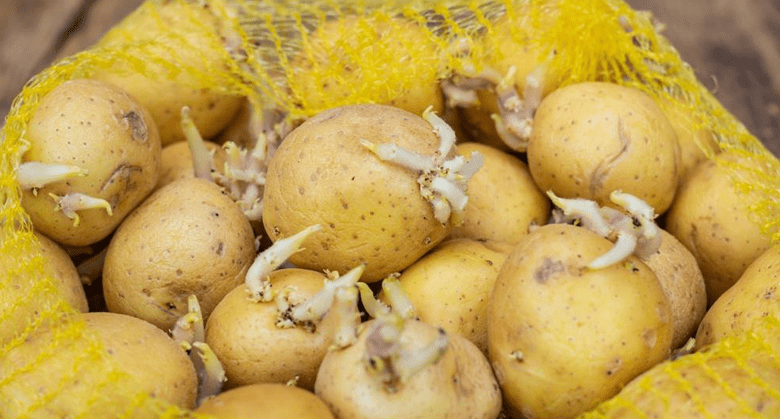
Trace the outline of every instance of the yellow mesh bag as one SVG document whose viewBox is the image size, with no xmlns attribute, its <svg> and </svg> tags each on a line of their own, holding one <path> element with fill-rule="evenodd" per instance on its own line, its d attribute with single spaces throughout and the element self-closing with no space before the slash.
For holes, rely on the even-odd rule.
<svg viewBox="0 0 780 419">
<path fill-rule="evenodd" d="M 736 187 L 758 226 L 776 242 L 780 239 L 780 164 L 696 79 L 692 71 L 644 13 L 637 13 L 620 0 L 536 1 L 526 0 L 362 1 L 238 0 L 186 1 L 149 0 L 92 48 L 56 63 L 33 78 L 15 100 L 0 137 L 0 269 L 0 417 L 58 417 L 62 409 L 73 409 L 71 417 L 191 417 L 190 413 L 135 392 L 126 372 L 110 360 L 98 339 L 86 330 L 83 323 L 57 292 L 51 277 L 43 272 L 43 257 L 37 249 L 29 220 L 20 204 L 20 192 L 15 173 L 23 149 L 26 123 L 42 97 L 65 80 L 87 77 L 108 68 L 139 72 L 153 79 L 174 79 L 195 88 L 206 88 L 247 97 L 257 108 L 284 110 L 291 119 L 301 119 L 333 106 L 359 102 L 390 103 L 413 91 L 425 96 L 428 87 L 455 72 L 473 73 L 499 65 L 507 48 L 531 47 L 541 57 L 550 55 L 549 72 L 559 76 L 559 86 L 596 79 L 636 87 L 650 94 L 663 106 L 676 99 L 699 121 L 697 128 L 712 130 L 720 149 L 746 157 L 739 164 L 722 162 L 731 169 Z M 780 404 L 779 390 L 767 387 L 768 378 L 750 360 L 760 359 L 775 375 L 780 368 L 777 321 L 771 317 L 746 336 L 730 338 L 701 353 L 664 363 L 586 417 L 651 417 L 652 403 L 668 406 L 684 399 L 690 401 L 689 417 L 722 417 L 720 407 L 707 405 L 697 395 L 704 391 L 687 377 L 702 373 L 721 388 L 723 394 L 745 417 L 765 417 L 722 378 L 712 364 L 724 362 L 747 378 L 739 383 L 765 389 L 765 406 Z M 160 15 L 164 7 L 179 7 L 180 25 L 169 25 Z M 16 350 L 22 345 L 33 345 L 34 349 L 19 357 Z M 215 19 L 200 19 L 204 9 Z"/>
</svg>

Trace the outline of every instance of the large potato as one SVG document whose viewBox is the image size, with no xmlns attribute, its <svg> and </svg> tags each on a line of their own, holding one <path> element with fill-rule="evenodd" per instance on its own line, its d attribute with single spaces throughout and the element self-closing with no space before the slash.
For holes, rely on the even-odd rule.
<svg viewBox="0 0 780 419">
<path fill-rule="evenodd" d="M 320 224 L 324 228 L 307 239 L 305 249 L 291 256 L 289 261 L 297 266 L 318 271 L 326 269 L 345 272 L 365 262 L 367 266 L 361 280 L 372 282 L 380 280 L 389 274 L 403 270 L 444 238 L 450 227 L 449 223 L 443 224 L 436 219 L 431 204 L 420 195 L 419 173 L 379 159 L 359 141 L 365 139 L 374 143 L 390 143 L 426 155 L 432 155 L 438 149 L 439 139 L 428 122 L 418 116 L 394 107 L 381 105 L 353 105 L 328 110 L 306 121 L 287 136 L 270 160 L 263 197 L 263 223 L 268 236 L 274 241 L 294 234 L 311 225 Z"/>
<path fill-rule="evenodd" d="M 669 302 L 654 273 L 634 255 L 621 263 L 597 270 L 586 268 L 591 261 L 611 248 L 611 242 L 584 228 L 559 224 L 540 227 L 520 241 L 504 263 L 494 285 L 488 310 L 488 348 L 493 367 L 503 392 L 505 404 L 513 416 L 536 419 L 574 417 L 616 394 L 633 378 L 669 356 L 672 336 L 672 317 Z"/>
<path fill-rule="evenodd" d="M 529 168 L 536 182 L 543 191 L 552 190 L 556 195 L 567 198 L 579 197 L 595 200 L 601 205 L 613 206 L 609 196 L 614 190 L 621 190 L 645 201 L 659 214 L 664 213 L 672 203 L 678 183 L 679 148 L 673 127 L 652 98 L 640 90 L 604 82 L 584 82 L 560 88 L 543 99 L 534 118 L 534 126 L 527 152 Z"/>
<path fill-rule="evenodd" d="M 535 184 L 526 164 L 514 156 L 489 146 L 478 143 L 469 142 L 458 144 L 458 152 L 467 157 L 472 151 L 478 151 L 485 159 L 484 165 L 468 182 L 469 201 L 465 211 L 465 218 L 462 224 L 452 228 L 449 237 L 454 238 L 460 237 L 515 243 L 523 236 L 528 234 L 530 226 L 545 225 L 550 215 L 550 201 Z"/>
<path fill-rule="evenodd" d="M 753 221 L 746 203 L 736 191 L 732 179 L 732 172 L 727 165 L 714 160 L 706 160 L 694 169 L 678 191 L 675 200 L 666 217 L 666 230 L 677 238 L 695 257 L 702 272 L 705 282 L 709 307 L 713 304 L 723 293 L 733 285 L 752 262 L 772 245 L 769 237 L 761 233 L 759 225 Z M 736 156 L 725 156 L 726 162 L 737 160 Z"/>
<path fill-rule="evenodd" d="M 79 313 L 68 319 L 74 323 L 57 324 L 42 328 L 30 335 L 19 345 L 9 346 L 9 351 L 0 358 L 0 369 L 5 380 L 12 377 L 7 372 L 16 372 L 15 376 L 0 387 L 0 417 L 33 417 L 37 419 L 56 419 L 77 417 L 98 418 L 122 417 L 133 409 L 132 402 L 145 400 L 150 403 L 170 403 L 181 408 L 190 409 L 194 407 L 198 384 L 195 370 L 185 351 L 165 333 L 147 322 L 128 316 L 110 313 Z M 136 419 L 153 419 L 159 415 L 140 408 L 131 418 Z M 128 395 L 139 395 L 137 399 Z"/>
<path fill-rule="evenodd" d="M 59 163 L 77 166 L 87 171 L 86 176 L 70 178 L 25 191 L 22 198 L 22 205 L 31 218 L 36 229 L 59 243 L 76 246 L 93 244 L 109 235 L 132 209 L 138 205 L 153 189 L 158 181 L 160 168 L 160 141 L 156 127 L 148 111 L 126 93 L 115 87 L 99 81 L 79 79 L 62 83 L 43 98 L 31 117 L 25 137 L 30 143 L 30 148 L 22 157 L 23 162 Z M 79 193 L 105 200 L 111 207 L 111 216 L 104 207 L 77 211 L 79 223 L 66 215 L 65 208 L 61 211 L 55 209 L 55 202 L 50 195 L 64 196 L 70 193 Z"/>
<path fill-rule="evenodd" d="M 220 300 L 235 287 L 244 281 L 246 273 L 256 254 L 252 228 L 240 208 L 213 182 L 198 178 L 183 178 L 158 190 L 128 216 L 112 238 L 107 251 L 103 272 L 103 293 L 109 311 L 132 315 L 148 321 L 167 331 L 173 328 L 176 321 L 188 312 L 188 297 L 195 294 L 206 319 Z"/>
<path fill-rule="evenodd" d="M 780 318 L 780 249 L 780 245 L 774 245 L 760 256 L 747 268 L 738 281 L 717 300 L 707 312 L 698 329 L 696 336 L 696 347 L 702 347 L 721 340 L 725 337 L 749 332 L 755 325 L 757 319 L 770 316 Z"/>
</svg>

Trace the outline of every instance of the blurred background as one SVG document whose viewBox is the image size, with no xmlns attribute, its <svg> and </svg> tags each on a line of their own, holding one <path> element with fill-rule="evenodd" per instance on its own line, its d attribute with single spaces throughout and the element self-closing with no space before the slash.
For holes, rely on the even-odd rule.
<svg viewBox="0 0 780 419">
<path fill-rule="evenodd" d="M 666 25 L 664 33 L 672 42 L 686 61 L 693 67 L 702 83 L 710 89 L 727 109 L 739 118 L 776 156 L 780 156 L 780 0 L 626 0 L 634 9 L 651 11 L 658 21 Z M 28 79 L 54 61 L 89 47 L 113 25 L 141 4 L 142 0 L 0 0 L 0 117 L 4 120 L 12 101 Z"/>
</svg>

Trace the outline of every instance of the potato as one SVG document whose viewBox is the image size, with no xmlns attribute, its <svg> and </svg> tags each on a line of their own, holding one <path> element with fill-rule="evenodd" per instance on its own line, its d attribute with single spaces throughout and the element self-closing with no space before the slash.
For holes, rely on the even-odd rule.
<svg viewBox="0 0 780 419">
<path fill-rule="evenodd" d="M 780 369 L 777 362 L 777 354 L 780 349 L 779 332 L 776 320 L 772 322 L 761 321 L 758 328 L 759 334 L 736 334 L 693 354 L 659 364 L 626 385 L 619 395 L 608 401 L 580 419 L 603 418 L 615 419 L 644 418 L 697 419 L 758 417 L 765 418 L 780 418 L 780 399 L 776 393 L 780 385 Z"/>
<path fill-rule="evenodd" d="M 732 171 L 726 165 L 713 160 L 708 160 L 701 163 L 689 176 L 677 192 L 677 196 L 665 219 L 667 231 L 676 237 L 695 256 L 704 278 L 707 292 L 708 306 L 712 305 L 720 296 L 735 283 L 750 264 L 771 246 L 771 240 L 761 233 L 759 225 L 753 221 L 749 210 L 737 192 L 731 178 Z M 726 162 L 738 160 L 736 156 L 724 156 Z"/>
<path fill-rule="evenodd" d="M 300 327 L 282 328 L 275 326 L 279 316 L 276 302 L 255 302 L 250 300 L 243 285 L 239 285 L 226 295 L 214 310 L 206 324 L 206 341 L 223 364 L 227 379 L 226 386 L 230 388 L 257 383 L 284 383 L 297 377 L 297 385 L 306 389 L 313 389 L 317 370 L 331 343 L 329 324 L 320 324 L 314 334 Z M 292 286 L 288 299 L 292 302 L 300 302 L 309 299 L 321 289 L 326 276 L 319 272 L 300 269 L 280 269 L 269 274 L 273 288 L 281 291 Z"/>
<path fill-rule="evenodd" d="M 397 386 L 396 390 L 388 391 L 380 378 L 369 369 L 366 348 L 377 320 L 370 320 L 362 325 L 356 343 L 344 349 L 328 352 L 320 366 L 315 385 L 315 392 L 339 419 L 382 419 L 386 418 L 427 419 L 448 418 L 493 419 L 498 416 L 501 406 L 501 395 L 487 361 L 482 353 L 469 340 L 457 335 L 449 335 L 445 352 L 435 363 L 429 364 Z M 410 320 L 405 323 L 400 339 L 409 351 L 419 350 L 442 334 L 438 329 L 422 322 Z"/>
<path fill-rule="evenodd" d="M 286 419 L 290 418 L 303 419 L 333 419 L 334 417 L 322 400 L 309 391 L 290 385 L 265 383 L 244 386 L 229 390 L 205 401 L 196 409 L 195 413 L 210 415 L 215 418 L 234 419 L 255 419 L 260 415 L 265 419 Z"/>
<path fill-rule="evenodd" d="M 458 144 L 458 152 L 465 156 L 476 150 L 485 158 L 485 163 L 468 183 L 469 201 L 465 211 L 465 219 L 461 225 L 453 227 L 448 237 L 453 238 L 464 237 L 474 239 L 480 239 L 510 243 L 516 243 L 523 236 L 527 234 L 532 225 L 545 225 L 550 215 L 550 201 L 535 184 L 526 164 L 516 157 L 486 145 L 471 142 Z"/>
<path fill-rule="evenodd" d="M 420 195 L 419 173 L 389 162 L 382 161 L 359 142 L 362 138 L 375 144 L 392 143 L 424 155 L 432 155 L 437 149 L 439 140 L 428 123 L 420 117 L 397 108 L 383 105 L 353 105 L 328 110 L 306 121 L 286 137 L 269 162 L 263 198 L 263 222 L 268 236 L 274 241 L 291 235 L 311 225 L 322 224 L 323 230 L 308 238 L 303 250 L 290 257 L 290 262 L 297 266 L 318 271 L 326 269 L 344 272 L 363 263 L 368 264 L 361 280 L 373 283 L 405 268 L 442 240 L 451 226 L 436 220 L 432 205 Z"/>
<path fill-rule="evenodd" d="M 60 324 L 50 328 L 42 328 L 30 335 L 22 344 L 11 347 L 0 359 L 0 370 L 16 372 L 16 376 L 0 387 L 0 417 L 20 417 L 26 414 L 39 419 L 74 417 L 119 417 L 130 411 L 132 402 L 137 400 L 127 395 L 136 394 L 144 397 L 151 403 L 170 403 L 181 408 L 190 409 L 194 407 L 197 390 L 197 377 L 193 366 L 184 350 L 166 334 L 147 322 L 128 316 L 110 313 L 73 314 L 72 324 Z M 132 418 L 157 418 L 158 414 L 140 409 Z"/>
<path fill-rule="evenodd" d="M 83 313 L 89 311 L 88 303 L 85 292 L 79 273 L 69 255 L 55 242 L 38 232 L 34 232 L 35 236 L 38 240 L 45 262 L 47 271 L 54 279 L 61 297 L 75 310 Z"/>
<path fill-rule="evenodd" d="M 256 254 L 253 233 L 249 222 L 236 204 L 213 182 L 198 178 L 185 178 L 174 182 L 158 190 L 128 216 L 111 239 L 106 256 L 103 273 L 103 293 L 109 311 L 132 315 L 144 319 L 166 331 L 171 329 L 180 316 L 188 313 L 187 298 L 193 294 L 197 296 L 205 320 L 223 296 L 244 281 L 246 273 Z"/>
<path fill-rule="evenodd" d="M 614 395 L 633 378 L 669 356 L 673 329 L 670 304 L 654 273 L 634 255 L 622 263 L 596 270 L 585 267 L 594 259 L 612 249 L 613 243 L 584 228 L 563 224 L 552 224 L 538 228 L 518 243 L 503 265 L 494 285 L 488 309 L 488 348 L 494 371 L 503 392 L 505 404 L 513 417 L 551 418 L 575 417 Z"/>
<path fill-rule="evenodd" d="M 679 148 L 673 127 L 653 100 L 646 94 L 636 89 L 603 82 L 586 82 L 567 86 L 555 91 L 543 99 L 534 118 L 534 126 L 527 151 L 528 163 L 532 176 L 542 191 L 552 190 L 556 195 L 566 198 L 580 197 L 594 200 L 603 206 L 613 206 L 608 196 L 615 190 L 621 190 L 642 199 L 655 209 L 656 214 L 663 214 L 672 203 L 677 187 L 679 172 Z"/>
<path fill-rule="evenodd" d="M 30 143 L 30 148 L 22 157 L 22 163 L 37 162 L 73 165 L 85 171 L 86 175 L 66 179 L 24 191 L 22 205 L 33 221 L 35 229 L 61 244 L 76 246 L 93 244 L 108 236 L 131 210 L 141 202 L 153 189 L 159 178 L 160 164 L 160 143 L 156 127 L 148 112 L 126 93 L 108 84 L 91 80 L 78 79 L 62 83 L 44 97 L 32 115 L 25 137 Z M 80 203 L 68 201 L 67 195 L 81 193 L 106 202 L 81 210 Z M 65 198 L 55 201 L 50 194 Z"/>
<path fill-rule="evenodd" d="M 674 328 L 672 343 L 672 348 L 681 348 L 695 332 L 707 309 L 707 299 L 704 279 L 694 256 L 673 236 L 664 230 L 660 230 L 662 237 L 659 250 L 648 258 L 642 260 L 656 275 L 669 300 L 671 305 Z"/>
<path fill-rule="evenodd" d="M 778 309 L 780 281 L 780 245 L 775 244 L 753 261 L 733 286 L 723 293 L 707 312 L 698 328 L 696 336 L 696 344 L 699 348 L 721 340 L 728 336 L 738 335 L 749 332 L 755 325 L 757 319 L 771 316 L 775 318 L 780 318 L 780 313 Z"/>
<path fill-rule="evenodd" d="M 162 148 L 161 155 L 161 175 L 157 187 L 158 189 L 178 179 L 195 177 L 192 155 L 188 143 L 183 141 L 170 144 Z M 223 148 L 217 144 L 208 141 L 204 141 L 205 147 L 213 154 L 213 165 L 215 170 L 222 171 L 226 159 L 226 155 Z"/>
<path fill-rule="evenodd" d="M 310 44 L 303 48 L 307 55 L 298 58 L 292 70 L 297 73 L 291 77 L 293 91 L 306 109 L 318 113 L 334 107 L 365 102 L 367 98 L 373 98 L 372 102 L 395 106 L 420 116 L 427 107 L 432 106 L 437 113 L 443 111 L 443 96 L 437 80 L 436 62 L 424 62 L 437 58 L 437 46 L 426 29 L 411 21 L 396 17 L 368 22 L 353 15 L 347 15 L 338 19 L 325 21 L 304 40 Z M 392 63 L 406 62 L 405 71 L 414 72 L 415 76 L 402 78 L 408 82 L 392 84 L 392 80 L 385 78 L 383 89 L 377 89 L 372 78 L 385 76 L 376 74 L 377 69 Z M 394 93 L 394 97 L 383 97 Z"/>
<path fill-rule="evenodd" d="M 512 248 L 509 244 L 494 242 L 482 242 L 469 239 L 454 239 L 443 242 L 422 258 L 403 271 L 398 280 L 401 287 L 409 297 L 414 307 L 416 316 L 421 320 L 431 325 L 444 328 L 449 334 L 458 334 L 464 336 L 477 346 L 483 353 L 487 353 L 487 306 L 493 284 L 503 263 Z M 384 300 L 384 294 L 380 292 L 380 298 Z"/>
<path fill-rule="evenodd" d="M 143 56 L 164 57 L 178 67 L 185 67 L 187 71 L 171 71 L 169 66 L 149 59 L 140 69 L 135 62 L 118 58 L 114 60 L 110 69 L 100 71 L 90 77 L 116 85 L 128 92 L 148 110 L 158 127 L 162 146 L 186 139 L 181 128 L 180 114 L 182 106 L 188 106 L 196 126 L 203 137 L 209 139 L 219 133 L 228 123 L 241 106 L 242 97 L 219 91 L 217 87 L 202 87 L 210 83 L 217 83 L 221 81 L 209 79 L 218 73 L 230 71 L 223 62 L 224 46 L 217 31 L 217 18 L 204 6 L 191 2 L 165 2 L 154 7 L 142 9 L 121 23 L 99 43 L 98 47 L 121 48 L 137 45 L 143 46 Z M 187 42 L 186 47 L 182 47 L 181 42 Z"/>
</svg>

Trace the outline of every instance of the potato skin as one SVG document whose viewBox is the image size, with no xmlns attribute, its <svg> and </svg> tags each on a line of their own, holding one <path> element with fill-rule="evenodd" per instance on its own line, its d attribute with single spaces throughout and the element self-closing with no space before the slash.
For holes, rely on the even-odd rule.
<svg viewBox="0 0 780 419">
<path fill-rule="evenodd" d="M 383 384 L 367 371 L 364 358 L 367 334 L 375 320 L 370 320 L 362 325 L 356 343 L 344 349 L 328 352 L 320 366 L 315 385 L 315 392 L 339 419 L 493 419 L 498 416 L 501 406 L 501 395 L 485 356 L 469 340 L 457 335 L 449 335 L 449 346 L 437 363 L 430 365 L 413 376 L 394 393 L 386 391 Z M 438 329 L 422 322 L 409 320 L 402 334 L 401 341 L 410 342 L 415 349 L 421 347 L 436 338 Z"/>
<path fill-rule="evenodd" d="M 263 383 L 243 386 L 226 391 L 212 398 L 205 400 L 194 412 L 222 419 L 254 419 L 261 415 L 263 419 L 286 419 L 290 418 L 303 419 L 334 419 L 333 415 L 323 401 L 312 393 L 298 387 L 281 384 Z"/>
<path fill-rule="evenodd" d="M 197 295 L 205 320 L 221 299 L 236 286 L 244 281 L 246 272 L 256 255 L 253 232 L 248 221 L 238 206 L 213 182 L 197 178 L 187 178 L 176 181 L 157 191 L 127 217 L 112 238 L 107 251 L 102 279 L 104 296 L 109 311 L 128 314 L 144 319 L 167 331 L 172 329 L 178 318 L 188 312 L 187 300 L 190 294 Z"/>
<path fill-rule="evenodd" d="M 672 348 L 678 348 L 684 345 L 690 337 L 694 335 L 707 309 L 707 298 L 704 280 L 695 258 L 676 238 L 664 230 L 661 230 L 662 239 L 660 249 L 648 258 L 643 260 L 656 275 L 670 301 L 674 326 Z"/>
<path fill-rule="evenodd" d="M 633 255 L 622 263 L 598 270 L 587 270 L 586 265 L 612 247 L 611 242 L 586 229 L 569 225 L 552 224 L 538 228 L 518 243 L 505 262 L 494 285 L 488 310 L 488 346 L 493 368 L 503 392 L 505 404 L 513 416 L 535 419 L 573 417 L 594 407 L 615 394 L 633 378 L 669 356 L 672 336 L 672 320 L 669 302 L 653 272 Z"/>
<path fill-rule="evenodd" d="M 61 248 L 59 244 L 38 232 L 33 232 L 38 240 L 45 260 L 46 268 L 55 280 L 61 296 L 65 299 L 72 308 L 80 312 L 85 313 L 89 311 L 88 303 L 83 285 L 78 271 L 72 260 L 65 250 Z"/>
<path fill-rule="evenodd" d="M 714 160 L 707 160 L 698 165 L 678 190 L 676 199 L 666 216 L 666 230 L 677 238 L 695 257 L 702 272 L 705 282 L 709 307 L 713 304 L 723 293 L 733 285 L 752 262 L 771 246 L 771 240 L 760 232 L 759 226 L 752 220 L 745 203 L 736 192 L 730 176 L 730 170 Z M 727 161 L 733 157 L 725 157 Z"/>
<path fill-rule="evenodd" d="M 780 291 L 780 245 L 776 244 L 767 250 L 748 267 L 737 282 L 718 299 L 707 312 L 699 326 L 696 336 L 696 346 L 700 348 L 707 345 L 721 340 L 728 336 L 737 335 L 748 332 L 754 327 L 757 320 L 766 316 L 780 317 Z"/>
<path fill-rule="evenodd" d="M 556 195 L 567 198 L 579 197 L 595 200 L 601 205 L 614 206 L 608 197 L 614 190 L 621 190 L 641 198 L 655 209 L 657 214 L 663 214 L 672 203 L 678 183 L 679 148 L 673 127 L 653 100 L 646 94 L 639 90 L 603 82 L 584 82 L 560 88 L 543 99 L 534 118 L 534 126 L 527 152 L 529 168 L 537 184 L 542 191 L 552 190 Z"/>
<path fill-rule="evenodd" d="M 368 264 L 361 280 L 371 282 L 380 280 L 389 274 L 403 270 L 444 238 L 450 227 L 435 220 L 431 204 L 421 197 L 416 173 L 393 163 L 383 162 L 358 141 L 363 138 L 375 143 L 389 142 L 425 155 L 432 155 L 438 148 L 439 140 L 427 122 L 420 117 L 397 108 L 383 105 L 351 105 L 325 111 L 306 121 L 286 137 L 271 159 L 268 167 L 264 192 L 263 221 L 266 232 L 272 240 L 288 237 L 314 224 L 320 224 L 323 229 L 306 240 L 303 250 L 291 256 L 289 261 L 299 267 L 315 270 L 335 270 L 343 273 L 363 263 Z"/>
<path fill-rule="evenodd" d="M 503 263 L 512 249 L 511 245 L 503 243 L 477 241 L 469 239 L 453 239 L 443 242 L 422 258 L 403 271 L 398 279 L 401 287 L 407 294 L 415 307 L 415 315 L 426 323 L 444 328 L 448 333 L 462 335 L 476 345 L 483 353 L 487 354 L 487 308 L 492 287 Z M 385 299 L 381 291 L 379 297 Z"/>
<path fill-rule="evenodd" d="M 0 358 L 0 370 L 17 372 L 17 376 L 0 387 L 0 417 L 33 417 L 39 419 L 57 419 L 74 417 L 101 418 L 122 417 L 134 408 L 133 419 L 158 419 L 159 414 L 131 405 L 136 399 L 132 396 L 147 394 L 150 402 L 167 402 L 184 409 L 194 408 L 197 390 L 197 378 L 195 370 L 185 351 L 165 333 L 149 323 L 129 316 L 110 313 L 74 313 L 70 324 L 52 324 L 34 331 L 21 345 L 9 346 L 9 351 Z M 51 397 L 41 406 L 41 398 Z"/>
<path fill-rule="evenodd" d="M 469 142 L 458 144 L 458 153 L 467 157 L 475 150 L 485 158 L 485 163 L 468 182 L 468 192 L 469 200 L 465 210 L 465 219 L 462 225 L 453 227 L 448 237 L 453 238 L 464 237 L 474 239 L 480 239 L 510 243 L 515 243 L 523 236 L 527 234 L 531 225 L 545 225 L 550 215 L 550 201 L 536 185 L 526 164 L 516 157 L 495 148 L 478 143 Z"/>
<path fill-rule="evenodd" d="M 36 229 L 59 243 L 73 246 L 90 245 L 106 237 L 117 227 L 127 214 L 151 192 L 158 181 L 160 168 L 160 141 L 156 127 L 148 111 L 126 93 L 108 84 L 92 80 L 77 79 L 64 82 L 45 96 L 32 115 L 26 135 L 32 146 L 23 156 L 23 162 L 34 161 L 75 165 L 88 170 L 88 175 L 52 183 L 37 190 L 37 195 L 30 190 L 23 193 L 22 205 L 30 216 Z M 78 226 L 61 212 L 54 212 L 55 204 L 49 193 L 61 196 L 71 192 L 78 192 L 109 201 L 114 215 L 109 215 L 103 208 L 79 211 L 80 222 Z"/>
<path fill-rule="evenodd" d="M 276 302 L 261 303 L 249 301 L 243 284 L 233 289 L 216 307 L 206 324 L 206 340 L 222 363 L 227 375 L 226 387 L 230 388 L 257 383 L 284 383 L 298 376 L 297 386 L 312 390 L 318 367 L 330 344 L 327 322 L 324 318 L 314 334 L 299 327 L 283 329 L 276 327 L 278 312 Z M 289 301 L 300 302 L 310 298 L 322 288 L 326 277 L 323 273 L 300 269 L 281 269 L 271 273 L 270 278 L 273 288 L 280 291 L 290 286 L 294 287 Z"/>
</svg>

